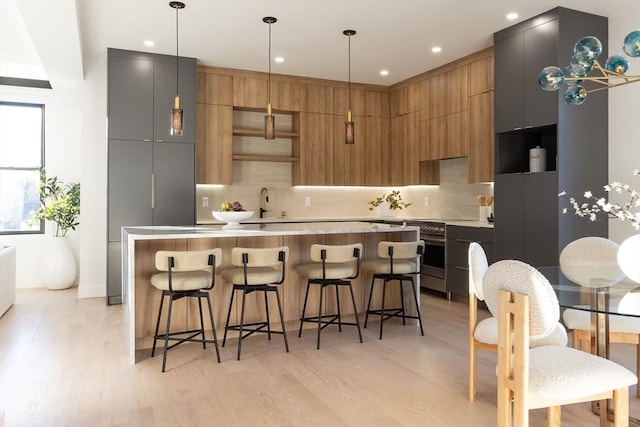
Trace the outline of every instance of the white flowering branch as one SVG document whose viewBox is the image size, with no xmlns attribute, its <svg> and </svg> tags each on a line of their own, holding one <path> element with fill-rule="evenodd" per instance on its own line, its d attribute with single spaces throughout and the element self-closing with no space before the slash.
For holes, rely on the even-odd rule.
<svg viewBox="0 0 640 427">
<path fill-rule="evenodd" d="M 558 196 L 569 201 L 576 215 L 589 218 L 589 220 L 594 221 L 598 220 L 598 214 L 603 213 L 609 217 L 615 218 L 621 221 L 628 220 L 636 230 L 640 230 L 640 194 L 637 190 L 632 190 L 629 185 L 613 182 L 603 187 L 606 192 L 628 193 L 631 199 L 622 205 L 609 202 L 605 197 L 598 197 L 593 195 L 591 191 L 585 191 L 584 198 L 588 201 L 580 203 L 573 197 L 568 197 L 565 191 L 561 192 Z M 636 169 L 632 174 L 636 176 L 640 175 L 640 170 Z M 568 208 L 563 208 L 563 214 L 568 213 Z M 638 209 L 635 213 L 632 211 Z"/>
</svg>

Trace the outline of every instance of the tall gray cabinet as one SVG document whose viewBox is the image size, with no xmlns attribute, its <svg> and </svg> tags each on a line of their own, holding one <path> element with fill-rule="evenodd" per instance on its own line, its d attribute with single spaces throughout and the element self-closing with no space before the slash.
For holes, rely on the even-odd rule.
<svg viewBox="0 0 640 427">
<path fill-rule="evenodd" d="M 500 31 L 494 34 L 495 118 L 495 150 L 494 213 L 495 217 L 494 242 L 495 259 L 519 259 L 536 266 L 557 265 L 560 252 L 565 245 L 575 239 L 586 236 L 607 236 L 608 229 L 606 221 L 592 222 L 571 214 L 562 215 L 562 204 L 558 197 L 560 190 L 579 197 L 586 191 L 601 188 L 608 181 L 608 98 L 607 91 L 590 94 L 584 104 L 579 106 L 568 105 L 563 99 L 564 87 L 557 92 L 544 92 L 537 84 L 538 73 L 546 66 L 554 65 L 564 68 L 573 54 L 573 47 L 580 38 L 589 35 L 598 37 L 603 45 L 602 59 L 607 57 L 608 33 L 607 18 L 559 7 L 536 17 Z M 546 171 L 533 173 L 529 172 L 529 150 L 538 146 L 546 149 Z"/>
<path fill-rule="evenodd" d="M 115 49 L 108 49 L 108 249 L 107 304 L 122 303 L 121 258 L 121 227 L 141 225 L 195 225 L 195 126 L 196 104 L 196 58 L 179 58 L 178 88 L 185 119 L 184 136 L 170 136 L 170 112 L 176 92 L 176 57 Z"/>
</svg>

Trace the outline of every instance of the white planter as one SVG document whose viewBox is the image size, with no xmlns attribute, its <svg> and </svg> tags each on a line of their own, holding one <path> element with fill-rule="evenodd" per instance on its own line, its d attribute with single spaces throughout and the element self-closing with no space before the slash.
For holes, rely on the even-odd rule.
<svg viewBox="0 0 640 427">
<path fill-rule="evenodd" d="M 72 286 L 75 282 L 77 275 L 77 267 L 75 257 L 66 237 L 52 237 L 47 245 L 41 267 L 41 276 L 43 285 L 47 288 L 53 290 L 66 289 Z"/>
<path fill-rule="evenodd" d="M 377 211 L 377 216 L 380 217 L 391 217 L 395 216 L 395 211 L 390 208 L 390 203 L 388 202 L 384 202 L 382 203 L 376 207 Z"/>
</svg>

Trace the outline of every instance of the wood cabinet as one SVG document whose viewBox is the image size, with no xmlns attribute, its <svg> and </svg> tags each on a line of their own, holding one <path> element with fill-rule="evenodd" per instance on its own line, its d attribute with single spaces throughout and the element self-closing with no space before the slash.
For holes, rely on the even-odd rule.
<svg viewBox="0 0 640 427">
<path fill-rule="evenodd" d="M 334 107 L 334 88 L 327 85 L 302 84 L 300 91 L 300 108 L 302 112 L 317 113 L 333 113 Z"/>
<path fill-rule="evenodd" d="M 468 247 L 471 242 L 477 242 L 482 246 L 486 254 L 489 264 L 493 263 L 494 259 L 494 230 L 491 228 L 484 228 L 446 225 L 446 232 L 445 283 L 445 289 L 447 293 L 462 298 L 467 298 L 469 294 L 468 287 Z"/>
<path fill-rule="evenodd" d="M 232 143 L 233 121 L 233 107 L 229 105 L 198 104 L 198 120 L 196 169 L 197 175 L 197 184 L 217 184 L 230 185 L 232 181 Z"/>
<path fill-rule="evenodd" d="M 319 113 L 302 112 L 299 116 L 299 123 L 295 126 L 299 128 L 299 136 L 294 139 L 293 148 L 293 156 L 298 158 L 298 162 L 293 163 L 292 180 L 292 185 L 333 185 L 334 153 L 334 115 Z"/>
<path fill-rule="evenodd" d="M 494 91 L 492 91 L 478 93 L 469 97 L 469 108 L 468 112 L 469 122 L 469 133 L 468 156 L 469 167 L 468 172 L 468 183 L 492 182 L 494 179 L 494 130 L 493 126 L 494 96 Z"/>
<path fill-rule="evenodd" d="M 419 141 L 419 113 L 416 112 L 392 118 L 390 122 L 389 172 L 389 185 L 398 186 L 420 184 Z"/>
<path fill-rule="evenodd" d="M 231 75 L 203 72 L 201 71 L 197 73 L 197 87 L 198 85 L 197 100 L 197 104 L 233 105 L 233 79 Z"/>
<path fill-rule="evenodd" d="M 267 102 L 267 88 L 268 82 L 266 74 L 264 77 L 233 76 L 233 106 L 243 108 L 263 108 L 266 112 Z"/>
<path fill-rule="evenodd" d="M 466 111 L 445 115 L 421 122 L 420 147 L 420 160 L 426 160 L 443 159 L 460 157 L 464 157 L 468 154 L 469 140 L 469 118 Z"/>
<path fill-rule="evenodd" d="M 429 118 L 435 118 L 467 110 L 467 99 L 468 93 L 467 89 L 468 79 L 468 68 L 465 64 L 445 71 L 434 76 L 429 79 Z"/>
</svg>

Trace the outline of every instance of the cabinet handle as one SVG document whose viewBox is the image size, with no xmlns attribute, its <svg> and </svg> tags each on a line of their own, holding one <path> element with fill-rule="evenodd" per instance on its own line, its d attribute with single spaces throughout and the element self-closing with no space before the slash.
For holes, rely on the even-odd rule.
<svg viewBox="0 0 640 427">
<path fill-rule="evenodd" d="M 151 208 L 154 209 L 155 207 L 155 173 L 152 173 L 151 180 Z"/>
<path fill-rule="evenodd" d="M 454 239 L 459 242 L 469 243 L 478 242 L 474 240 L 459 239 Z"/>
<path fill-rule="evenodd" d="M 164 142 L 165 141 L 161 139 L 157 139 L 157 140 L 154 141 L 160 143 Z"/>
<path fill-rule="evenodd" d="M 463 267 L 455 266 L 455 267 L 457 270 L 468 271 L 468 268 L 467 267 Z"/>
<path fill-rule="evenodd" d="M 151 142 L 151 139 L 143 139 L 144 142 Z"/>
</svg>

